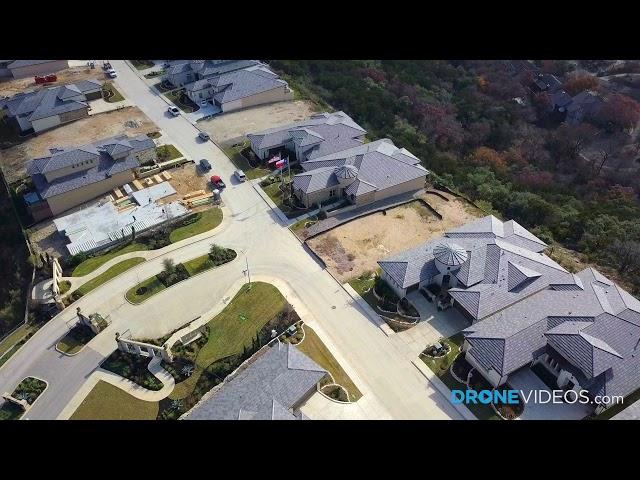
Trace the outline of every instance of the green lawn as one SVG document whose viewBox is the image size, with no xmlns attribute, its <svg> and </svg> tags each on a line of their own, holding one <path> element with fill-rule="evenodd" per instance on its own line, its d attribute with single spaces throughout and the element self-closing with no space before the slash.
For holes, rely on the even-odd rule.
<svg viewBox="0 0 640 480">
<path fill-rule="evenodd" d="M 89 327 L 83 324 L 79 324 L 74 327 L 57 343 L 56 348 L 61 351 L 67 354 L 72 355 L 79 352 L 95 335 Z"/>
<path fill-rule="evenodd" d="M 94 289 L 127 270 L 137 265 L 146 261 L 143 257 L 134 257 L 115 264 L 104 272 L 81 286 L 78 290 L 84 295 L 85 295 Z"/>
<path fill-rule="evenodd" d="M 248 180 L 250 180 L 263 177 L 270 174 L 271 170 L 262 166 L 254 168 L 250 165 L 248 161 L 241 153 L 242 150 L 248 146 L 249 142 L 244 142 L 241 146 L 228 148 L 224 150 L 224 152 L 232 162 L 236 168 L 243 170 Z"/>
<path fill-rule="evenodd" d="M 70 420 L 155 420 L 158 414 L 159 406 L 157 402 L 151 402 L 139 400 L 121 389 L 103 381 L 99 381 L 72 415 Z"/>
<path fill-rule="evenodd" d="M 369 271 L 364 273 L 358 277 L 350 280 L 348 283 L 359 295 L 364 296 L 366 292 L 370 291 L 374 287 L 375 283 L 375 277 L 372 278 L 372 272 Z"/>
<path fill-rule="evenodd" d="M 105 254 L 96 256 L 88 259 L 79 264 L 73 271 L 72 276 L 83 276 L 93 271 L 110 260 L 120 255 L 136 251 L 147 250 L 147 245 L 134 242 L 126 245 L 121 248 L 115 249 Z"/>
<path fill-rule="evenodd" d="M 184 93 L 184 88 L 179 88 L 163 94 L 181 110 L 186 113 L 192 113 L 199 110 L 199 106 L 191 101 Z"/>
<path fill-rule="evenodd" d="M 362 394 L 331 353 L 313 330 L 308 325 L 303 325 L 305 336 L 303 342 L 297 347 L 303 352 L 326 370 L 331 373 L 336 383 L 344 387 L 349 392 L 349 401 L 356 401 L 363 396 Z"/>
<path fill-rule="evenodd" d="M 111 82 L 105 82 L 102 88 L 103 90 L 103 96 L 106 102 L 110 103 L 114 103 L 119 102 L 124 100 L 124 97 L 120 93 L 113 85 Z"/>
<path fill-rule="evenodd" d="M 209 341 L 199 352 L 196 363 L 204 368 L 217 360 L 226 356 L 242 352 L 244 346 L 250 347 L 252 340 L 260 329 L 271 319 L 284 309 L 286 305 L 286 300 L 275 286 L 261 282 L 252 282 L 250 290 L 246 284 L 240 290 L 224 310 L 208 323 L 210 330 Z"/>
<path fill-rule="evenodd" d="M 63 295 L 68 292 L 71 286 L 71 282 L 65 280 L 58 283 L 60 284 L 58 285 L 60 294 Z"/>
<path fill-rule="evenodd" d="M 252 282 L 250 290 L 246 284 L 240 290 L 223 310 L 207 324 L 209 328 L 208 342 L 200 349 L 195 360 L 196 372 L 186 380 L 177 384 L 174 390 L 170 395 L 170 399 L 178 399 L 187 397 L 194 389 L 198 380 L 204 369 L 216 361 L 234 354 L 242 353 L 245 346 L 251 348 L 253 340 L 262 327 L 282 311 L 287 304 L 286 300 L 275 286 L 261 282 Z"/>
<path fill-rule="evenodd" d="M 0 342 L 0 356 L 10 349 L 18 342 L 31 332 L 35 330 L 33 326 L 27 324 L 23 325 L 17 329 L 10 335 Z"/>
<path fill-rule="evenodd" d="M 190 276 L 192 276 L 207 270 L 213 267 L 213 263 L 212 263 L 208 254 L 206 254 L 199 257 L 193 259 L 189 261 L 183 263 Z"/>
<path fill-rule="evenodd" d="M 168 145 L 163 145 L 156 147 L 156 153 L 158 158 L 158 162 L 164 162 L 176 159 L 183 156 L 183 155 L 175 146 L 171 144 L 166 144 Z"/>
<path fill-rule="evenodd" d="M 137 304 L 141 303 L 148 298 L 165 289 L 166 287 L 158 280 L 156 276 L 153 276 L 128 290 L 126 294 L 126 298 L 132 303 Z M 136 292 L 138 289 L 146 286 L 146 291 L 142 294 L 138 295 Z"/>
<path fill-rule="evenodd" d="M 170 237 L 171 244 L 210 230 L 218 226 L 221 222 L 223 218 L 223 214 L 221 209 L 217 207 L 214 207 L 199 213 L 200 217 L 196 222 L 190 224 L 176 229 L 171 232 Z"/>
<path fill-rule="evenodd" d="M 150 60 L 130 60 L 131 64 L 137 69 L 140 70 L 144 70 L 150 68 L 154 66 L 154 63 Z"/>
</svg>

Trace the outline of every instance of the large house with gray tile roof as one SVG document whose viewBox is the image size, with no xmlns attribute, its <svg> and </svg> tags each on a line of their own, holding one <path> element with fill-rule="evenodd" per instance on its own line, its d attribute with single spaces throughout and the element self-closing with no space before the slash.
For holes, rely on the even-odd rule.
<svg viewBox="0 0 640 480">
<path fill-rule="evenodd" d="M 334 153 L 311 159 L 301 163 L 304 172 L 293 176 L 293 192 L 297 199 L 308 208 L 329 201 L 343 199 L 355 205 L 362 205 L 404 193 L 416 191 L 424 187 L 429 172 L 420 164 L 420 160 L 404 148 L 398 148 L 388 139 L 382 139 L 374 142 L 363 144 Z"/>
<path fill-rule="evenodd" d="M 205 395 L 199 403 L 181 418 L 187 420 L 297 420 L 306 418 L 299 410 L 300 405 L 315 391 L 321 380 L 327 376 L 327 372 L 293 345 L 277 342 L 232 378 L 227 380 L 221 388 Z"/>
<path fill-rule="evenodd" d="M 156 159 L 155 141 L 145 135 L 130 138 L 126 134 L 98 141 L 94 143 L 73 148 L 51 148 L 51 155 L 30 161 L 27 165 L 27 172 L 32 178 L 37 198 L 29 200 L 29 208 L 36 221 L 58 214 L 134 180 L 134 168 L 147 161 Z"/>
<path fill-rule="evenodd" d="M 38 133 L 68 122 L 87 117 L 90 109 L 88 101 L 102 97 L 102 83 L 97 80 L 84 80 L 76 83 L 47 88 L 37 91 L 21 93 L 0 102 L 8 119 L 20 132 L 25 133 L 32 131 Z"/>
<path fill-rule="evenodd" d="M 421 246 L 379 261 L 383 279 L 401 296 L 418 289 L 431 290 L 430 296 L 441 308 L 454 307 L 470 322 L 470 326 L 463 330 L 465 358 L 494 386 L 503 385 L 514 371 L 540 363 L 555 378 L 559 389 L 586 389 L 593 399 L 599 395 L 628 395 L 640 387 L 640 301 L 591 267 L 575 274 L 567 271 L 543 253 L 544 243 L 514 221 L 502 222 L 491 215 L 461 227 Z M 598 405 L 597 412 L 607 405 Z"/>
<path fill-rule="evenodd" d="M 263 104 L 285 101 L 293 99 L 293 92 L 289 87 L 287 83 L 263 65 L 254 65 L 247 68 L 204 78 L 185 85 L 185 93 L 194 103 L 211 102 L 224 113 L 240 109 Z"/>
<path fill-rule="evenodd" d="M 254 66 L 259 65 L 260 62 L 256 60 L 186 60 L 182 62 L 172 62 L 171 66 L 166 70 L 163 79 L 176 87 L 183 87 L 196 81 L 213 77 Z"/>
<path fill-rule="evenodd" d="M 303 121 L 254 133 L 248 134 L 252 149 L 258 158 L 266 160 L 278 153 L 286 150 L 294 154 L 296 160 L 301 163 L 355 147 L 363 144 L 366 131 L 344 112 L 340 112 L 315 114 Z"/>
</svg>

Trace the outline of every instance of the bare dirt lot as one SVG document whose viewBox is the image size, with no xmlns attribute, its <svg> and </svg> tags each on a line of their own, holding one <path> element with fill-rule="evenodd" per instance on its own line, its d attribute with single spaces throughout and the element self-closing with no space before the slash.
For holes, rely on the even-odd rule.
<svg viewBox="0 0 640 480">
<path fill-rule="evenodd" d="M 214 174 L 210 172 L 204 173 L 198 168 L 196 164 L 192 162 L 188 162 L 178 167 L 167 170 L 171 177 L 170 183 L 178 193 L 163 198 L 159 203 L 167 203 L 181 200 L 187 194 L 200 190 L 211 191 L 211 185 L 208 179 Z"/>
<path fill-rule="evenodd" d="M 296 101 L 282 102 L 269 105 L 260 106 L 217 116 L 212 119 L 198 122 L 198 126 L 209 133 L 214 141 L 224 147 L 230 146 L 234 143 L 241 141 L 246 134 L 303 120 L 307 118 L 314 112 L 312 104 L 301 100 Z"/>
<path fill-rule="evenodd" d="M 420 202 L 416 201 L 388 210 L 386 215 L 380 212 L 349 222 L 307 241 L 308 245 L 323 259 L 331 271 L 341 282 L 345 282 L 367 271 L 374 271 L 377 267 L 377 261 L 385 257 L 419 245 L 482 215 L 465 202 L 450 195 L 442 194 L 451 199 L 447 201 L 427 192 L 422 198 L 444 217 L 442 221 Z"/>
<path fill-rule="evenodd" d="M 94 70 L 86 67 L 75 67 L 66 69 L 55 73 L 57 76 L 57 81 L 45 86 L 35 84 L 34 77 L 30 77 L 21 79 L 8 79 L 0 81 L 0 97 L 5 96 L 11 96 L 26 90 L 39 90 L 51 86 L 57 86 L 89 79 L 97 79 L 101 81 L 107 80 L 106 76 L 98 64 Z"/>
<path fill-rule="evenodd" d="M 112 136 L 125 133 L 131 136 L 157 131 L 158 127 L 140 110 L 136 107 L 128 107 L 123 109 L 104 113 L 82 119 L 53 129 L 30 138 L 20 144 L 5 150 L 0 151 L 0 161 L 8 182 L 17 180 L 26 176 L 25 161 L 47 155 L 52 147 L 78 146 Z"/>
</svg>

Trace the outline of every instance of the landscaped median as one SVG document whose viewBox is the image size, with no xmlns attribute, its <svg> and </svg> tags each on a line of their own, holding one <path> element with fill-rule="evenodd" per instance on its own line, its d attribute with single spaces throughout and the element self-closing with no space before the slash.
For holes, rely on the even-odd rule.
<svg viewBox="0 0 640 480">
<path fill-rule="evenodd" d="M 104 272 L 87 282 L 77 289 L 75 290 L 63 300 L 67 305 L 72 303 L 96 288 L 131 268 L 147 260 L 138 256 L 115 264 Z"/>
<path fill-rule="evenodd" d="M 229 262 L 236 258 L 237 254 L 234 250 L 212 245 L 209 253 L 195 258 L 183 263 L 176 264 L 170 259 L 165 259 L 163 263 L 163 271 L 158 274 L 143 281 L 128 290 L 125 295 L 128 301 L 134 304 L 140 304 L 152 296 L 167 288 L 198 274 Z"/>
<path fill-rule="evenodd" d="M 11 397 L 17 401 L 17 403 L 6 400 L 0 407 L 0 420 L 17 420 L 21 418 L 27 408 L 33 405 L 38 398 L 47 388 L 47 383 L 40 379 L 33 377 L 25 377 L 11 394 Z"/>
</svg>

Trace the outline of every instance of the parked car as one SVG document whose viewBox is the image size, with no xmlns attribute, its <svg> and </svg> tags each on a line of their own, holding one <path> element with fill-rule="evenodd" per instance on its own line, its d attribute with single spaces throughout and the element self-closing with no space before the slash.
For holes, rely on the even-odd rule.
<svg viewBox="0 0 640 480">
<path fill-rule="evenodd" d="M 112 68 L 111 68 L 106 71 L 107 75 L 111 78 L 116 78 L 117 76 L 117 72 Z"/>
<path fill-rule="evenodd" d="M 246 177 L 245 173 L 241 170 L 236 170 L 234 173 L 235 177 L 241 182 L 242 182 L 246 181 Z"/>
<path fill-rule="evenodd" d="M 204 171 L 208 171 L 211 170 L 212 167 L 208 160 L 204 159 L 199 160 L 199 164 L 200 168 Z"/>
<path fill-rule="evenodd" d="M 171 115 L 176 116 L 180 115 L 179 114 L 179 109 L 175 106 L 170 106 L 168 109 L 168 111 Z"/>
<path fill-rule="evenodd" d="M 220 176 L 214 175 L 210 179 L 213 186 L 222 189 L 226 188 L 226 184 L 223 181 Z"/>
<path fill-rule="evenodd" d="M 202 141 L 206 141 L 210 140 L 210 135 L 206 132 L 201 132 L 198 134 L 198 138 L 202 140 Z"/>
</svg>

